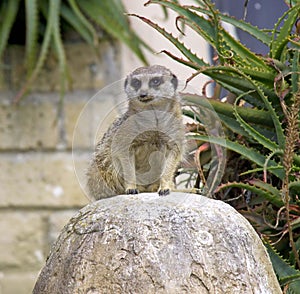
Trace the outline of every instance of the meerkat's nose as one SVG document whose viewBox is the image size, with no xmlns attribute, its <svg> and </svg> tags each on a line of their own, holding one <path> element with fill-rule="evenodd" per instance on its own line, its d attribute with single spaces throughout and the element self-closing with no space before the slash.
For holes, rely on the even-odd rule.
<svg viewBox="0 0 300 294">
<path fill-rule="evenodd" d="M 145 91 L 141 91 L 139 95 L 141 99 L 142 98 L 143 98 L 147 97 L 147 92 Z"/>
</svg>

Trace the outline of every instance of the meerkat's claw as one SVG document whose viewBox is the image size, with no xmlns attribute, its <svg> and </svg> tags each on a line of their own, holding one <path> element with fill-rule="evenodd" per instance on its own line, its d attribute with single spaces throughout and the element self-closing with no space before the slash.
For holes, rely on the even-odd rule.
<svg viewBox="0 0 300 294">
<path fill-rule="evenodd" d="M 158 192 L 159 196 L 165 196 L 170 194 L 170 189 L 160 189 Z"/>
<path fill-rule="evenodd" d="M 139 194 L 139 191 L 136 189 L 128 189 L 126 190 L 126 194 L 129 194 L 127 195 L 132 194 Z"/>
<path fill-rule="evenodd" d="M 196 188 L 192 188 L 191 191 L 191 193 L 197 194 L 201 194 L 204 192 L 200 189 Z"/>
</svg>

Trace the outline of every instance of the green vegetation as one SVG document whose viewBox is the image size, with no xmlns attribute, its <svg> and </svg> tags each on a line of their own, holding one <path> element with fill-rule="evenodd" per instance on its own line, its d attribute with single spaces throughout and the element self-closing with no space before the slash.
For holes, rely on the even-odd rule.
<svg viewBox="0 0 300 294">
<path fill-rule="evenodd" d="M 149 19 L 135 15 L 160 33 L 177 47 L 185 58 L 178 57 L 167 51 L 162 51 L 178 62 L 195 70 L 193 77 L 201 73 L 210 77 L 216 84 L 213 98 L 207 99 L 203 96 L 184 94 L 183 98 L 187 105 L 192 106 L 191 110 L 185 110 L 185 114 L 194 120 L 194 124 L 190 125 L 190 138 L 197 141 L 197 147 L 193 152 L 198 169 L 194 174 L 197 178 L 196 189 L 206 183 L 205 192 L 219 199 L 229 202 L 249 220 L 265 242 L 279 280 L 286 293 L 295 293 L 300 286 L 300 262 L 299 258 L 300 240 L 300 211 L 299 207 L 300 185 L 300 150 L 299 127 L 300 97 L 299 71 L 300 39 L 295 28 L 300 12 L 300 4 L 295 1 L 287 1 L 290 7 L 278 21 L 271 32 L 260 29 L 251 24 L 220 13 L 209 0 L 194 1 L 198 5 L 180 5 L 177 1 L 151 0 L 147 4 L 156 4 L 177 13 L 176 26 L 181 32 L 181 27 L 189 27 L 210 44 L 215 52 L 215 64 L 209 64 L 196 55 L 184 44 L 184 34 L 180 40 Z M 270 48 L 267 56 L 257 55 L 229 34 L 220 23 L 228 23 L 248 33 Z M 213 133 L 207 134 L 202 114 L 211 112 L 211 107 L 219 115 L 226 136 L 214 136 Z M 217 170 L 224 171 L 224 163 L 220 159 L 217 168 L 215 158 L 223 154 L 215 150 L 215 156 L 207 157 L 210 152 L 208 142 L 211 149 L 220 146 L 227 149 L 227 163 L 222 181 L 212 180 L 208 183 L 207 178 L 210 169 L 214 168 L 215 177 L 221 177 Z M 227 102 L 221 102 L 219 94 L 221 86 L 229 92 Z"/>
<path fill-rule="evenodd" d="M 103 29 L 106 34 L 123 42 L 145 63 L 147 63 L 140 47 L 147 47 L 135 33 L 131 28 L 121 0 L 91 0 L 87 1 L 83 0 L 47 0 L 43 1 L 33 0 L 5 0 L 0 2 L 0 56 L 1 64 L 3 61 L 3 54 L 8 45 L 9 38 L 12 33 L 13 26 L 24 19 L 26 22 L 20 25 L 26 28 L 25 35 L 25 58 L 24 62 L 27 70 L 27 81 L 15 99 L 16 102 L 27 92 L 43 66 L 46 58 L 50 49 L 53 49 L 57 57 L 61 76 L 61 92 L 63 93 L 67 86 L 67 64 L 62 36 L 65 28 L 71 28 L 79 34 L 83 40 L 89 44 L 97 50 L 99 41 L 101 37 L 99 28 Z M 18 30 L 17 35 L 21 34 Z"/>
</svg>

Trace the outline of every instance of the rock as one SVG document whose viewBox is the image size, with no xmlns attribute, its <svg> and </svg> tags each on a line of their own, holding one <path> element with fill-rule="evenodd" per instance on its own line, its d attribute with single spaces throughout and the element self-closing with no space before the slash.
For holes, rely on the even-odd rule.
<svg viewBox="0 0 300 294">
<path fill-rule="evenodd" d="M 165 197 L 159 197 L 155 192 L 135 195 L 122 195 L 89 204 L 77 213 L 65 227 L 53 247 L 49 257 L 36 283 L 33 294 L 52 293 L 179 293 L 254 293 L 275 294 L 281 291 L 267 253 L 260 239 L 248 221 L 231 207 L 223 202 L 192 194 L 174 193 Z"/>
</svg>

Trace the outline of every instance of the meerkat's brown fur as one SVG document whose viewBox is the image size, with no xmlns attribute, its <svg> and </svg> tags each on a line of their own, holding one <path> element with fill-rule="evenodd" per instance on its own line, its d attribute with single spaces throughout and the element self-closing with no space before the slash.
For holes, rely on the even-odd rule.
<svg viewBox="0 0 300 294">
<path fill-rule="evenodd" d="M 90 198 L 96 200 L 120 194 L 135 194 L 141 192 L 157 192 L 161 195 L 167 195 L 174 187 L 173 180 L 176 169 L 183 156 L 184 142 L 184 127 L 182 121 L 182 116 L 180 100 L 177 90 L 178 80 L 172 72 L 163 66 L 156 65 L 148 67 L 140 67 L 127 76 L 125 83 L 125 91 L 128 97 L 128 110 L 112 124 L 97 145 L 87 172 L 87 185 Z"/>
</svg>

